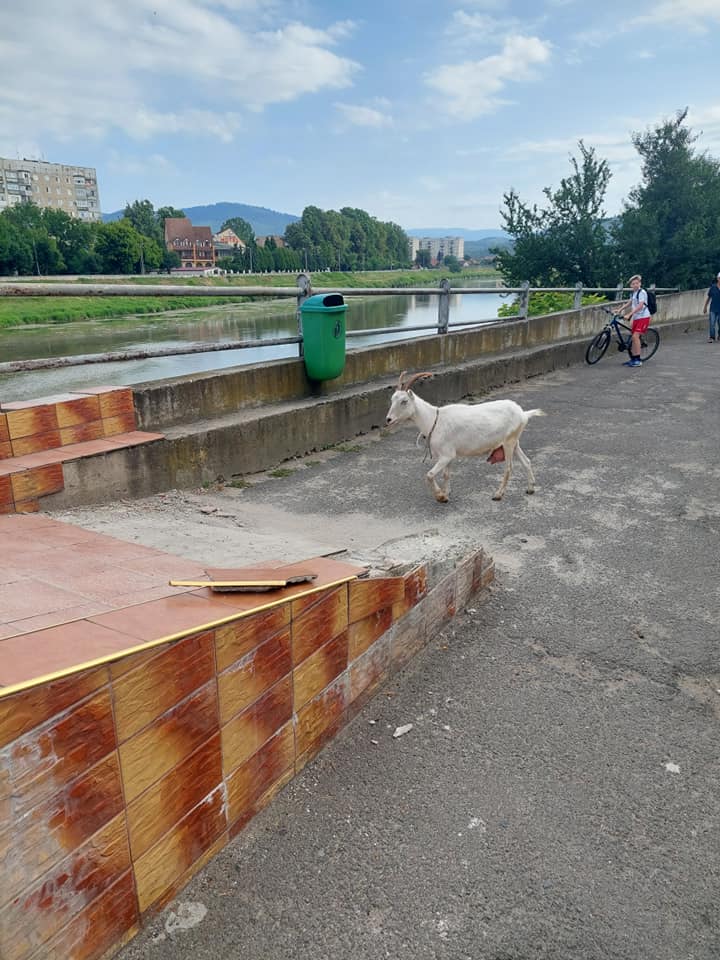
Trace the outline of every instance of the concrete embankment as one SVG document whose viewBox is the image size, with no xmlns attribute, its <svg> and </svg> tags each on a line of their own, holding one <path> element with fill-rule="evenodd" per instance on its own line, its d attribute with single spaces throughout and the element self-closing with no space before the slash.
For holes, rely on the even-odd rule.
<svg viewBox="0 0 720 960">
<path fill-rule="evenodd" d="M 133 392 L 140 429 L 164 433 L 166 439 L 150 445 L 66 464 L 64 490 L 44 501 L 50 509 L 145 495 L 254 473 L 382 427 L 387 408 L 388 390 L 402 370 L 432 370 L 436 377 L 423 390 L 430 402 L 442 403 L 482 394 L 501 386 L 582 362 L 588 340 L 602 327 L 607 317 L 599 308 L 592 307 L 549 315 L 349 352 L 343 376 L 319 385 L 307 380 L 302 359 L 278 361 L 201 375 L 138 385 Z M 702 290 L 662 297 L 656 322 L 666 340 L 702 326 Z"/>
</svg>

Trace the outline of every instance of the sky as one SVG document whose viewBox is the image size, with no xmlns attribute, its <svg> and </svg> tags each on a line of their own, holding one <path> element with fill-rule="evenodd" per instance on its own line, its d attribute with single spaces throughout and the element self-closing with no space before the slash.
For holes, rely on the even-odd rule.
<svg viewBox="0 0 720 960">
<path fill-rule="evenodd" d="M 351 205 L 410 230 L 418 227 L 484 229 L 500 228 L 503 194 L 513 187 L 526 203 L 543 202 L 543 187 L 558 187 L 581 140 L 609 162 L 612 174 L 605 205 L 608 216 L 621 212 L 623 199 L 642 176 L 631 137 L 689 107 L 688 123 L 698 135 L 697 149 L 720 157 L 720 84 L 717 79 L 720 0 L 368 0 L 61 0 L 32 0 L 16 15 L 5 17 L 0 35 L 0 155 L 96 167 L 102 211 L 111 212 L 138 198 L 181 207 L 227 201 L 251 204 L 299 215 L 308 204 L 331 210 Z"/>
</svg>

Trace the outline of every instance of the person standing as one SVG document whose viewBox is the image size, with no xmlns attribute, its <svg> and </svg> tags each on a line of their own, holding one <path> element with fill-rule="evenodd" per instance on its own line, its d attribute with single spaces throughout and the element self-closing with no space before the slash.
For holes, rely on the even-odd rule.
<svg viewBox="0 0 720 960">
<path fill-rule="evenodd" d="M 714 342 L 716 339 L 720 341 L 720 273 L 717 273 L 716 283 L 709 288 L 703 309 L 703 313 L 707 313 L 709 308 L 709 332 L 708 343 Z"/>
<path fill-rule="evenodd" d="M 629 312 L 624 315 L 624 319 L 631 322 L 631 332 L 630 359 L 623 364 L 632 367 L 638 367 L 642 365 L 640 335 L 648 330 L 651 316 L 647 303 L 647 293 L 642 287 L 642 279 L 640 275 L 633 275 L 628 282 L 632 292 L 631 298 L 623 303 L 619 309 L 624 310 L 629 308 Z"/>
</svg>

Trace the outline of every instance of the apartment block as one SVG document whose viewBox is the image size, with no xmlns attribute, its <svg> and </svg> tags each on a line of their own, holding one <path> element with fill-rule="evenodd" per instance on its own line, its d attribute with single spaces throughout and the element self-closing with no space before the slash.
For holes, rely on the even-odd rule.
<svg viewBox="0 0 720 960">
<path fill-rule="evenodd" d="M 436 263 L 440 257 L 452 255 L 460 260 L 464 260 L 464 238 L 447 236 L 440 238 L 426 238 L 409 237 L 410 257 L 411 261 L 414 261 L 419 250 L 429 250 L 432 263 Z"/>
<path fill-rule="evenodd" d="M 59 209 L 70 215 L 86 221 L 100 221 L 101 215 L 96 170 L 89 167 L 68 165 L 41 161 L 0 158 L 0 211 L 18 203 L 31 202 L 42 208 Z"/>
</svg>

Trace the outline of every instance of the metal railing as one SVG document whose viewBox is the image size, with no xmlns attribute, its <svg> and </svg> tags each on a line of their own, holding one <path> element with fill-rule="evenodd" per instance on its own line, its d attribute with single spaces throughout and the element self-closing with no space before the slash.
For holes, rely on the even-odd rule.
<svg viewBox="0 0 720 960">
<path fill-rule="evenodd" d="M 0 297 L 136 297 L 243 298 L 248 297 L 297 298 L 297 336 L 202 344 L 190 344 L 183 346 L 64 357 L 57 357 L 0 362 L 0 373 L 5 373 L 98 363 L 295 344 L 303 355 L 302 305 L 313 292 L 310 275 L 303 273 L 298 276 L 296 287 L 251 286 L 193 286 L 164 284 L 100 283 L 96 284 L 0 282 Z M 475 287 L 452 287 L 449 280 L 443 278 L 437 287 L 335 288 L 315 292 L 339 293 L 344 297 L 421 296 L 439 297 L 437 323 L 362 329 L 345 331 L 347 338 L 431 330 L 442 336 L 452 328 L 481 326 L 528 318 L 530 295 L 534 293 L 573 293 L 573 309 L 581 308 L 583 294 L 612 293 L 615 300 L 621 299 L 627 289 L 621 284 L 614 287 L 584 287 L 580 282 L 573 287 L 533 287 L 527 282 L 518 287 L 479 286 Z M 450 295 L 518 295 L 518 314 L 511 317 L 450 322 Z M 658 288 L 654 284 L 649 287 L 657 293 L 676 292 L 678 288 Z"/>
</svg>

